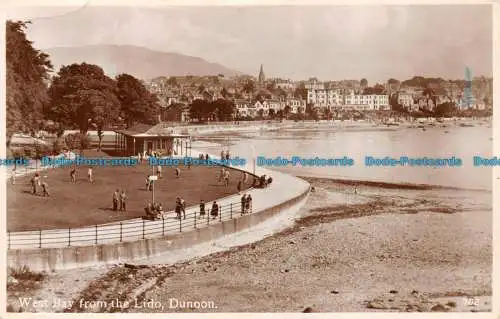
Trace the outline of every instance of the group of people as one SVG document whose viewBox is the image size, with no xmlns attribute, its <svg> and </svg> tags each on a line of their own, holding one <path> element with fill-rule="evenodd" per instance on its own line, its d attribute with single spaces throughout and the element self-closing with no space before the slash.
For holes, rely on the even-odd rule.
<svg viewBox="0 0 500 319">
<path fill-rule="evenodd" d="M 151 219 L 153 220 L 161 218 L 163 213 L 163 209 L 161 203 L 154 203 L 148 202 L 145 208 L 144 208 L 146 216 L 146 219 Z"/>
<path fill-rule="evenodd" d="M 120 192 L 119 188 L 118 190 L 117 188 L 116 190 L 113 194 L 113 211 L 117 211 L 118 209 L 121 211 L 126 211 L 126 202 L 127 196 L 124 189 Z"/>
<path fill-rule="evenodd" d="M 208 154 L 204 154 L 200 153 L 199 155 L 199 159 L 201 160 L 205 160 L 207 161 L 209 160 L 209 156 Z"/>
<path fill-rule="evenodd" d="M 146 159 L 150 157 L 154 157 L 159 158 L 163 156 L 162 152 L 158 151 L 144 151 L 138 153 L 137 156 L 138 161 L 142 164 Z M 168 154 L 172 154 L 172 149 L 168 149 Z"/>
<path fill-rule="evenodd" d="M 224 150 L 222 150 L 221 153 L 221 160 L 229 160 L 230 158 L 230 154 L 228 149 L 225 153 Z"/>
<path fill-rule="evenodd" d="M 38 188 L 40 187 L 42 192 L 41 196 L 48 197 L 50 196 L 48 189 L 48 185 L 46 181 L 42 181 L 42 177 L 40 176 L 39 172 L 36 172 L 30 181 L 32 189 L 32 194 L 37 196 L 38 192 Z M 70 171 L 70 179 L 72 183 L 76 183 L 77 180 L 76 175 L 77 171 L 75 166 Z M 89 166 L 87 173 L 87 177 L 89 182 L 94 182 L 93 173 L 93 168 Z M 13 184 L 15 184 L 14 179 L 13 177 Z M 44 176 L 45 179 L 48 176 Z"/>
<path fill-rule="evenodd" d="M 218 182 L 219 184 L 223 182 L 224 185 L 226 186 L 230 185 L 229 184 L 230 173 L 229 170 L 225 169 L 225 167 L 222 167 L 219 174 L 218 178 Z"/>
<path fill-rule="evenodd" d="M 176 200 L 175 211 L 177 219 L 181 220 L 181 213 L 183 214 L 183 218 L 186 219 L 186 212 L 185 210 L 186 206 L 185 201 L 183 198 L 179 197 L 178 196 Z"/>
<path fill-rule="evenodd" d="M 213 220 L 219 216 L 219 205 L 215 200 L 212 204 L 211 211 L 210 209 L 210 214 L 212 217 Z M 204 218 L 206 214 L 205 206 L 205 202 L 202 200 L 200 201 L 199 210 L 199 218 Z"/>
<path fill-rule="evenodd" d="M 243 195 L 241 198 L 241 215 L 251 212 L 252 202 L 252 198 L 250 194 L 246 195 Z"/>
<path fill-rule="evenodd" d="M 253 183 L 253 187 L 264 188 L 271 184 L 273 180 L 272 177 L 268 177 L 265 175 L 263 175 L 259 178 L 254 177 Z"/>
<path fill-rule="evenodd" d="M 41 187 L 42 189 L 42 196 L 46 197 L 50 196 L 48 190 L 48 186 L 46 182 L 41 180 L 41 177 L 39 173 L 37 172 L 32 178 L 31 180 L 32 192 L 33 195 L 37 195 L 38 191 L 38 187 Z"/>
<path fill-rule="evenodd" d="M 91 167 L 89 167 L 87 171 L 87 178 L 90 183 L 94 182 L 93 173 L 93 168 Z M 70 178 L 72 183 L 76 183 L 76 167 L 73 167 L 70 171 Z"/>
</svg>

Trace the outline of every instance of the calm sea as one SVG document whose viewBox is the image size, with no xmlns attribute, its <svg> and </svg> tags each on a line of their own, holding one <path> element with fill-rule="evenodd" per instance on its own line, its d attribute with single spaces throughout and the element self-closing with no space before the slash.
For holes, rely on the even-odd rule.
<svg viewBox="0 0 500 319">
<path fill-rule="evenodd" d="M 250 161 L 257 156 L 272 158 L 279 156 L 286 157 L 298 156 L 306 158 L 339 158 L 345 156 L 354 159 L 355 165 L 351 167 L 311 167 L 291 166 L 276 168 L 277 170 L 300 176 L 310 176 L 392 182 L 427 184 L 479 189 L 492 189 L 492 169 L 484 167 L 473 167 L 473 156 L 492 157 L 492 128 L 484 126 L 478 127 L 462 127 L 454 126 L 445 128 L 439 127 L 432 127 L 425 130 L 414 128 L 380 130 L 367 128 L 355 130 L 345 130 L 329 128 L 321 129 L 291 129 L 269 132 L 245 133 L 237 135 L 216 136 L 208 140 L 230 149 L 232 155 L 246 158 Z M 454 156 L 463 160 L 462 167 L 433 168 L 429 167 L 367 167 L 364 162 L 365 156 L 383 157 L 388 156 L 397 158 L 401 156 L 416 157 L 449 158 Z M 220 146 L 206 146 L 206 150 L 216 154 L 220 154 Z"/>
</svg>

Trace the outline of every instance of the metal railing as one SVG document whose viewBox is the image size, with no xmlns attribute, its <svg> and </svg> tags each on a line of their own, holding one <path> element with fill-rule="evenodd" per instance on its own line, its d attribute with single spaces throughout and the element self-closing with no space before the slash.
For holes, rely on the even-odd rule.
<svg viewBox="0 0 500 319">
<path fill-rule="evenodd" d="M 211 216 L 211 204 L 207 203 L 205 215 L 200 215 L 198 207 L 191 207 L 186 210 L 185 218 L 181 211 L 181 219 L 178 219 L 176 213 L 173 211 L 163 213 L 161 219 L 151 220 L 137 218 L 120 222 L 82 227 L 52 230 L 44 230 L 17 232 L 7 232 L 8 249 L 48 248 L 82 246 L 105 244 L 148 239 L 161 237 L 194 230 L 235 218 L 239 216 L 243 215 L 241 201 L 217 205 L 219 205 L 218 216 Z M 252 213 L 251 205 L 244 213 Z"/>
</svg>

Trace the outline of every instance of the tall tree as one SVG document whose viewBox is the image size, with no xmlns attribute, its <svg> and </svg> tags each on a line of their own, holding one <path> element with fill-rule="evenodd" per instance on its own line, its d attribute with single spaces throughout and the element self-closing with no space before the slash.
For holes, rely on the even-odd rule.
<svg viewBox="0 0 500 319">
<path fill-rule="evenodd" d="M 361 87 L 365 88 L 366 87 L 368 86 L 368 82 L 367 79 L 363 78 L 364 79 L 361 79 L 360 83 Z"/>
<path fill-rule="evenodd" d="M 288 116 L 291 111 L 291 107 L 288 105 L 286 105 L 284 109 L 284 113 L 285 119 L 288 119 Z"/>
<path fill-rule="evenodd" d="M 236 108 L 233 101 L 223 99 L 219 99 L 213 102 L 212 101 L 212 106 L 211 108 L 216 111 L 217 116 L 220 121 L 228 121 L 232 120 L 235 113 Z"/>
<path fill-rule="evenodd" d="M 304 83 L 300 83 L 298 87 L 295 89 L 294 93 L 294 97 L 303 99 L 304 100 L 308 99 L 307 98 L 307 90 Z"/>
<path fill-rule="evenodd" d="M 7 105 L 6 112 L 7 144 L 9 144 L 13 134 L 20 131 L 28 133 L 32 133 L 38 129 L 38 125 L 42 122 L 42 116 L 44 108 L 48 105 L 49 101 L 47 93 L 47 83 L 49 79 L 49 72 L 52 68 L 48 55 L 34 48 L 32 44 L 34 42 L 28 40 L 25 33 L 27 26 L 30 22 L 14 21 L 8 20 L 6 24 L 6 101 Z"/>
<path fill-rule="evenodd" d="M 121 114 L 128 127 L 129 127 L 136 123 L 155 124 L 159 113 L 160 113 L 160 106 L 157 97 L 153 94 L 136 78 L 128 74 L 121 74 L 116 77 L 118 92 L 118 97 L 121 107 Z"/>
<path fill-rule="evenodd" d="M 243 87 L 243 91 L 247 93 L 253 93 L 255 90 L 255 84 L 253 80 L 248 80 L 244 85 Z"/>
<path fill-rule="evenodd" d="M 120 103 L 116 95 L 117 89 L 115 81 L 104 74 L 104 72 L 99 66 L 85 63 L 81 63 L 62 67 L 54 79 L 50 88 L 49 93 L 52 99 L 52 106 L 49 113 L 49 117 L 53 120 L 63 123 L 67 127 L 77 127 L 83 135 L 86 133 L 91 125 L 94 124 L 98 127 L 103 127 L 108 124 L 116 122 L 119 116 L 120 107 Z"/>
<path fill-rule="evenodd" d="M 195 118 L 199 121 L 202 121 L 208 118 L 211 112 L 215 111 L 214 110 L 213 108 L 214 104 L 201 99 L 196 99 L 191 103 L 189 113 L 190 118 Z"/>
</svg>

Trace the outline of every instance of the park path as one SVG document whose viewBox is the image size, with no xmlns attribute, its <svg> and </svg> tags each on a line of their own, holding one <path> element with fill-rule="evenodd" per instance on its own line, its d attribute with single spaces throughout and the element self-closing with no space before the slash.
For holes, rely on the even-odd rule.
<svg viewBox="0 0 500 319">
<path fill-rule="evenodd" d="M 165 212 L 163 219 L 153 221 L 137 218 L 125 221 L 78 228 L 19 232 L 8 233 L 8 248 L 15 249 L 58 248 L 72 246 L 86 246 L 100 244 L 107 244 L 161 237 L 207 227 L 211 224 L 239 217 L 241 210 L 241 194 L 231 195 L 218 200 L 219 207 L 219 218 L 211 219 L 209 213 L 212 203 L 206 203 L 207 217 L 200 219 L 198 213 L 199 209 L 198 205 L 186 207 L 186 219 L 177 220 L 174 212 Z M 252 159 L 243 166 L 234 166 L 234 168 L 253 173 L 254 169 L 257 176 L 265 175 L 273 177 L 273 183 L 264 189 L 254 188 L 244 191 L 252 196 L 252 214 L 275 206 L 301 195 L 308 190 L 310 185 L 305 181 L 290 175 L 257 166 L 255 167 Z M 193 157 L 201 152 L 192 149 Z M 208 154 L 213 158 L 218 158 L 214 154 Z M 251 175 L 248 182 L 252 182 Z"/>
</svg>

